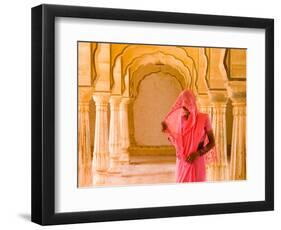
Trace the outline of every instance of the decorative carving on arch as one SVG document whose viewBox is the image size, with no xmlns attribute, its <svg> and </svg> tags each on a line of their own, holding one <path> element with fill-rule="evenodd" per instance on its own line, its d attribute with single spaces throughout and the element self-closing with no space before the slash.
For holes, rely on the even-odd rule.
<svg viewBox="0 0 281 230">
<path fill-rule="evenodd" d="M 171 55 L 183 61 L 186 65 L 190 67 L 194 64 L 193 60 L 188 54 L 185 50 L 180 47 L 173 46 L 157 45 L 143 45 L 137 44 L 139 45 L 131 45 L 125 48 L 116 58 L 121 57 L 122 57 L 123 67 L 124 67 L 122 72 L 123 74 L 125 73 L 127 68 L 134 59 L 140 56 L 157 52 L 162 52 L 168 55 Z"/>
<path fill-rule="evenodd" d="M 149 56 L 150 57 L 158 55 L 158 60 L 156 59 L 158 63 L 165 63 L 165 59 L 168 58 L 172 58 L 179 61 L 180 62 L 187 68 L 191 76 L 192 74 L 192 69 L 194 64 L 192 60 L 187 56 L 183 56 L 185 57 L 184 59 L 173 53 L 166 52 L 162 50 L 158 50 L 158 51 L 146 53 L 143 54 L 135 57 L 130 60 L 128 60 L 122 59 L 122 74 L 126 73 L 128 68 L 131 66 L 132 66 L 132 64 L 141 59 L 144 60 L 144 58 Z M 180 50 L 183 50 L 181 49 L 177 48 Z"/>
<path fill-rule="evenodd" d="M 198 64 L 197 65 L 195 60 L 198 60 L 198 56 L 199 56 L 198 50 L 197 50 L 196 54 L 197 52 L 197 55 L 194 55 L 194 50 L 193 52 L 189 52 L 192 50 L 190 49 L 194 49 L 194 47 L 181 47 L 179 48 L 183 49 L 186 54 L 186 56 L 190 58 L 191 61 L 192 59 L 193 65 L 193 69 L 196 74 L 196 79 L 198 76 L 199 68 L 200 68 Z M 199 48 L 195 48 L 197 49 L 201 49 Z"/>
<path fill-rule="evenodd" d="M 195 90 L 195 85 L 193 80 L 192 73 L 188 67 L 182 62 L 183 61 L 178 59 L 171 55 L 166 54 L 161 52 L 155 52 L 157 53 L 150 54 L 146 54 L 137 58 L 135 58 L 133 62 L 131 62 L 122 78 L 124 79 L 122 82 L 122 93 L 126 92 L 125 93 L 129 96 L 130 82 L 132 78 L 131 77 L 136 70 L 143 66 L 153 65 L 158 66 L 170 66 L 170 67 L 175 69 L 178 73 L 181 73 L 179 75 L 184 77 L 185 86 L 190 89 Z"/>
</svg>

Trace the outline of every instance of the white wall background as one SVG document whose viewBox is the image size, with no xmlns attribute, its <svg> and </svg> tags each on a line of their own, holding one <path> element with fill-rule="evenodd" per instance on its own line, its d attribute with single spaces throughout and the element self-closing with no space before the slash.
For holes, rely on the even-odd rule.
<svg viewBox="0 0 281 230">
<path fill-rule="evenodd" d="M 30 92 L 31 88 L 30 73 L 30 38 L 31 32 L 30 27 L 31 17 L 30 8 L 43 2 L 39 1 L 10 1 L 1 2 L 1 16 L 0 56 L 1 62 L 0 75 L 1 79 L 0 90 L 1 109 L 0 116 L 0 150 L 2 158 L 0 162 L 0 179 L 1 183 L 0 200 L 0 223 L 1 229 L 40 229 L 38 225 L 30 222 L 31 184 L 30 176 L 31 172 L 30 134 L 31 114 Z M 125 0 L 121 1 L 107 0 L 96 0 L 92 2 L 84 0 L 59 0 L 55 1 L 45 1 L 44 3 L 93 6 L 103 7 L 169 11 L 179 12 L 213 14 L 240 16 L 263 17 L 275 18 L 275 118 L 275 141 L 276 145 L 281 136 L 281 124 L 280 120 L 281 112 L 279 102 L 281 91 L 277 92 L 277 87 L 280 83 L 280 69 L 278 65 L 281 51 L 280 44 L 280 8 L 277 1 L 270 0 L 264 1 L 247 1 L 243 0 L 227 1 L 220 0 L 204 1 L 199 0 L 193 1 L 182 1 L 178 0 L 168 1 L 155 1 L 147 0 L 135 1 Z M 140 220 L 98 223 L 68 225 L 67 229 L 91 229 L 95 228 L 102 229 L 144 229 L 154 227 L 160 229 L 170 229 L 175 227 L 185 229 L 225 229 L 229 230 L 241 228 L 262 229 L 277 229 L 276 225 L 281 225 L 281 193 L 281 169 L 278 163 L 281 159 L 277 145 L 275 156 L 275 212 L 264 212 L 187 217 L 165 218 L 160 219 Z M 52 228 L 62 229 L 67 226 L 60 225 Z"/>
</svg>

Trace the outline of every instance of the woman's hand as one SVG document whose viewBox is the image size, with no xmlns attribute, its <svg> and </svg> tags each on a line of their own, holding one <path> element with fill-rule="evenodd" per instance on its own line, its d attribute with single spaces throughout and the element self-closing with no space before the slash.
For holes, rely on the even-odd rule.
<svg viewBox="0 0 281 230">
<path fill-rule="evenodd" d="M 167 128 L 167 124 L 163 121 L 161 122 L 162 128 L 162 132 L 164 132 Z"/>
<path fill-rule="evenodd" d="M 193 152 L 186 157 L 186 161 L 189 163 L 192 163 L 199 155 L 200 157 L 199 152 L 195 151 L 197 152 Z"/>
</svg>

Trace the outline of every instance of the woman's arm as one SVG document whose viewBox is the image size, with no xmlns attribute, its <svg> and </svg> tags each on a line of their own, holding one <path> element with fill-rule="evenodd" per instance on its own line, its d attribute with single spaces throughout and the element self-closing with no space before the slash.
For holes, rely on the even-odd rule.
<svg viewBox="0 0 281 230">
<path fill-rule="evenodd" d="M 207 145 L 205 146 L 204 147 L 202 142 L 202 144 L 200 143 L 197 151 L 192 153 L 187 156 L 186 160 L 190 163 L 192 163 L 197 157 L 202 156 L 205 154 L 215 146 L 215 140 L 214 135 L 212 129 L 210 129 L 207 133 L 209 141 Z"/>
<path fill-rule="evenodd" d="M 198 150 L 199 155 L 201 156 L 208 152 L 210 150 L 215 146 L 215 140 L 212 128 L 211 130 L 207 131 L 208 140 L 209 140 L 208 144 L 205 146 L 203 146 L 199 149 Z"/>
<path fill-rule="evenodd" d="M 162 128 L 162 132 L 166 133 L 168 136 L 168 140 L 174 145 L 175 145 L 175 141 L 171 134 L 170 135 L 169 129 L 167 125 L 164 121 L 161 122 Z"/>
<path fill-rule="evenodd" d="M 161 122 L 162 128 L 162 132 L 165 132 L 167 129 L 168 128 L 166 123 L 163 121 Z"/>
</svg>

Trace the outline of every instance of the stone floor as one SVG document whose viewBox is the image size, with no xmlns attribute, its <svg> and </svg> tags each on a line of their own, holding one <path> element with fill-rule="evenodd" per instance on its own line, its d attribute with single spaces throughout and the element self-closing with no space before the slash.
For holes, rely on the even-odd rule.
<svg viewBox="0 0 281 230">
<path fill-rule="evenodd" d="M 175 182 L 175 156 L 131 156 L 130 160 L 130 164 L 125 164 L 120 167 L 120 173 L 111 173 L 107 174 L 105 184 L 101 186 L 112 186 L 125 185 L 152 184 L 167 183 L 171 183 Z"/>
</svg>

